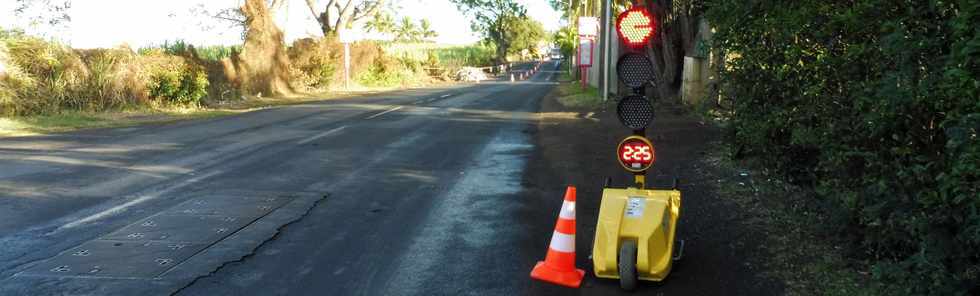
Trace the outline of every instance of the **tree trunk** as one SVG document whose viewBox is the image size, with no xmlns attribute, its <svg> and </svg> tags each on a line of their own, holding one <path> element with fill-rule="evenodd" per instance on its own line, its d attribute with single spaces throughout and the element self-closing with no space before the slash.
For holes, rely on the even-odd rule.
<svg viewBox="0 0 980 296">
<path fill-rule="evenodd" d="M 307 6 L 312 14 L 316 19 L 324 36 L 336 35 L 338 30 L 347 29 L 355 22 L 368 17 L 373 17 L 384 5 L 384 0 L 367 3 L 363 0 L 346 0 L 344 1 L 332 0 L 327 3 L 321 13 L 317 13 L 317 0 L 305 0 Z M 335 10 L 336 15 L 332 15 L 331 9 Z"/>
<path fill-rule="evenodd" d="M 266 5 L 265 0 L 247 0 L 241 10 L 246 18 L 246 38 L 239 60 L 235 62 L 242 91 L 248 94 L 263 95 L 288 95 L 295 92 L 289 82 L 289 73 L 290 65 L 284 44 L 284 34 L 276 25 L 269 9 Z"/>
<path fill-rule="evenodd" d="M 696 23 L 697 17 L 689 14 L 698 12 L 691 10 L 690 3 L 673 3 L 676 1 L 658 1 L 659 5 L 649 1 L 648 8 L 659 21 L 659 34 L 655 35 L 647 51 L 654 65 L 656 76 L 654 80 L 657 92 L 661 99 L 673 98 L 679 92 L 681 85 L 679 78 L 683 72 L 683 65 L 684 57 L 694 51 L 697 33 Z M 675 7 L 675 5 L 682 5 L 682 7 Z"/>
</svg>

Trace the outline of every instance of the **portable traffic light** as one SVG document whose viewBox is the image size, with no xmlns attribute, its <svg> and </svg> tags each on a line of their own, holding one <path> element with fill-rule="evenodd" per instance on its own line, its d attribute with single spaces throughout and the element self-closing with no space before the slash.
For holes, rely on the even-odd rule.
<svg viewBox="0 0 980 296">
<path fill-rule="evenodd" d="M 647 9 L 641 6 L 635 6 L 617 16 L 616 28 L 622 41 L 633 50 L 622 55 L 617 62 L 616 67 L 617 76 L 622 83 L 633 90 L 633 94 L 626 95 L 620 99 L 617 108 L 617 114 L 622 124 L 633 131 L 633 135 L 623 140 L 617 148 L 619 161 L 623 168 L 637 175 L 637 184 L 644 184 L 643 174 L 654 162 L 654 153 L 652 143 L 644 137 L 645 129 L 652 123 L 654 115 L 653 105 L 644 94 L 644 88 L 654 80 L 655 70 L 653 65 L 647 55 L 638 50 L 647 45 L 658 29 L 656 20 Z"/>
<path fill-rule="evenodd" d="M 630 9 L 620 14 L 617 18 L 616 27 L 620 37 L 627 46 L 635 49 L 644 47 L 649 41 L 651 37 L 656 33 L 658 28 L 656 20 L 652 17 L 649 11 L 641 6 L 635 6 Z"/>
</svg>

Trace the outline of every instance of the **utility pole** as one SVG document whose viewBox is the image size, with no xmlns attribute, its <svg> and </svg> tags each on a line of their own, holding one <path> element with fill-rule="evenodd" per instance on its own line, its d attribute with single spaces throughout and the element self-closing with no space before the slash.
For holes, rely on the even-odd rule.
<svg viewBox="0 0 980 296">
<path fill-rule="evenodd" d="M 609 85 L 610 83 L 609 78 L 611 59 L 611 29 L 610 31 L 611 23 L 611 0 L 605 0 L 603 3 L 603 20 L 602 24 L 603 28 L 603 47 L 602 51 L 603 71 L 602 102 L 607 102 L 608 98 L 608 94 L 610 89 Z"/>
</svg>

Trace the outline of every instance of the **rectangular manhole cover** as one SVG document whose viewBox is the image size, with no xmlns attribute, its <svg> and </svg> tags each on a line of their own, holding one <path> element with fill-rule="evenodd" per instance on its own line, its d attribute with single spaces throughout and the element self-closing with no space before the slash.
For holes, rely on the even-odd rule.
<svg viewBox="0 0 980 296">
<path fill-rule="evenodd" d="M 256 218 L 250 217 L 246 218 L 229 216 L 173 215 L 160 214 L 147 218 L 116 231 L 104 237 L 102 239 L 125 241 L 160 241 L 183 242 L 213 243 L 235 232 L 253 222 Z"/>
<path fill-rule="evenodd" d="M 273 211 L 292 200 L 295 197 L 285 196 L 217 196 L 213 197 L 195 199 L 186 201 L 162 213 L 165 214 L 202 215 L 209 215 L 258 218 Z"/>
<path fill-rule="evenodd" d="M 24 275 L 63 277 L 98 277 L 121 278 L 153 278 L 158 276 L 202 250 L 206 245 L 202 244 L 163 242 L 127 242 L 104 240 L 93 240 L 59 255 L 49 259 L 23 272 Z"/>
</svg>

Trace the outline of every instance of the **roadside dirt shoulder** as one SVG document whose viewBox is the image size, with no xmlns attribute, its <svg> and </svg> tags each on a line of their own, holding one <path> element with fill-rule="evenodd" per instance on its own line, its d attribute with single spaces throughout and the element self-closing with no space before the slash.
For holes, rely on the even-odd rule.
<svg viewBox="0 0 980 296">
<path fill-rule="evenodd" d="M 655 145 L 657 161 L 648 175 L 648 181 L 656 187 L 668 187 L 674 175 L 680 179 L 680 189 L 683 193 L 682 214 L 678 236 L 686 241 L 684 256 L 664 283 L 642 283 L 636 292 L 656 292 L 668 295 L 783 295 L 783 284 L 765 276 L 765 267 L 755 263 L 762 253 L 759 244 L 762 233 L 742 225 L 749 218 L 738 209 L 737 204 L 719 195 L 720 182 L 719 171 L 709 160 L 707 151 L 720 136 L 719 130 L 689 115 L 680 107 L 660 104 L 656 110 L 656 119 L 647 134 Z M 541 119 L 533 134 L 536 150 L 529 162 L 523 181 L 525 189 L 522 221 L 533 235 L 520 249 L 527 250 L 521 259 L 532 263 L 543 258 L 566 184 L 577 186 L 577 266 L 588 271 L 580 294 L 621 294 L 617 281 L 594 278 L 589 257 L 603 184 L 606 177 L 612 177 L 614 187 L 623 187 L 632 177 L 619 166 L 615 158 L 615 146 L 631 132 L 619 123 L 615 113 L 615 102 L 607 103 L 598 110 L 567 108 L 558 103 L 553 93 L 540 102 Z M 535 282 L 529 294 L 569 294 L 570 290 Z"/>
</svg>

